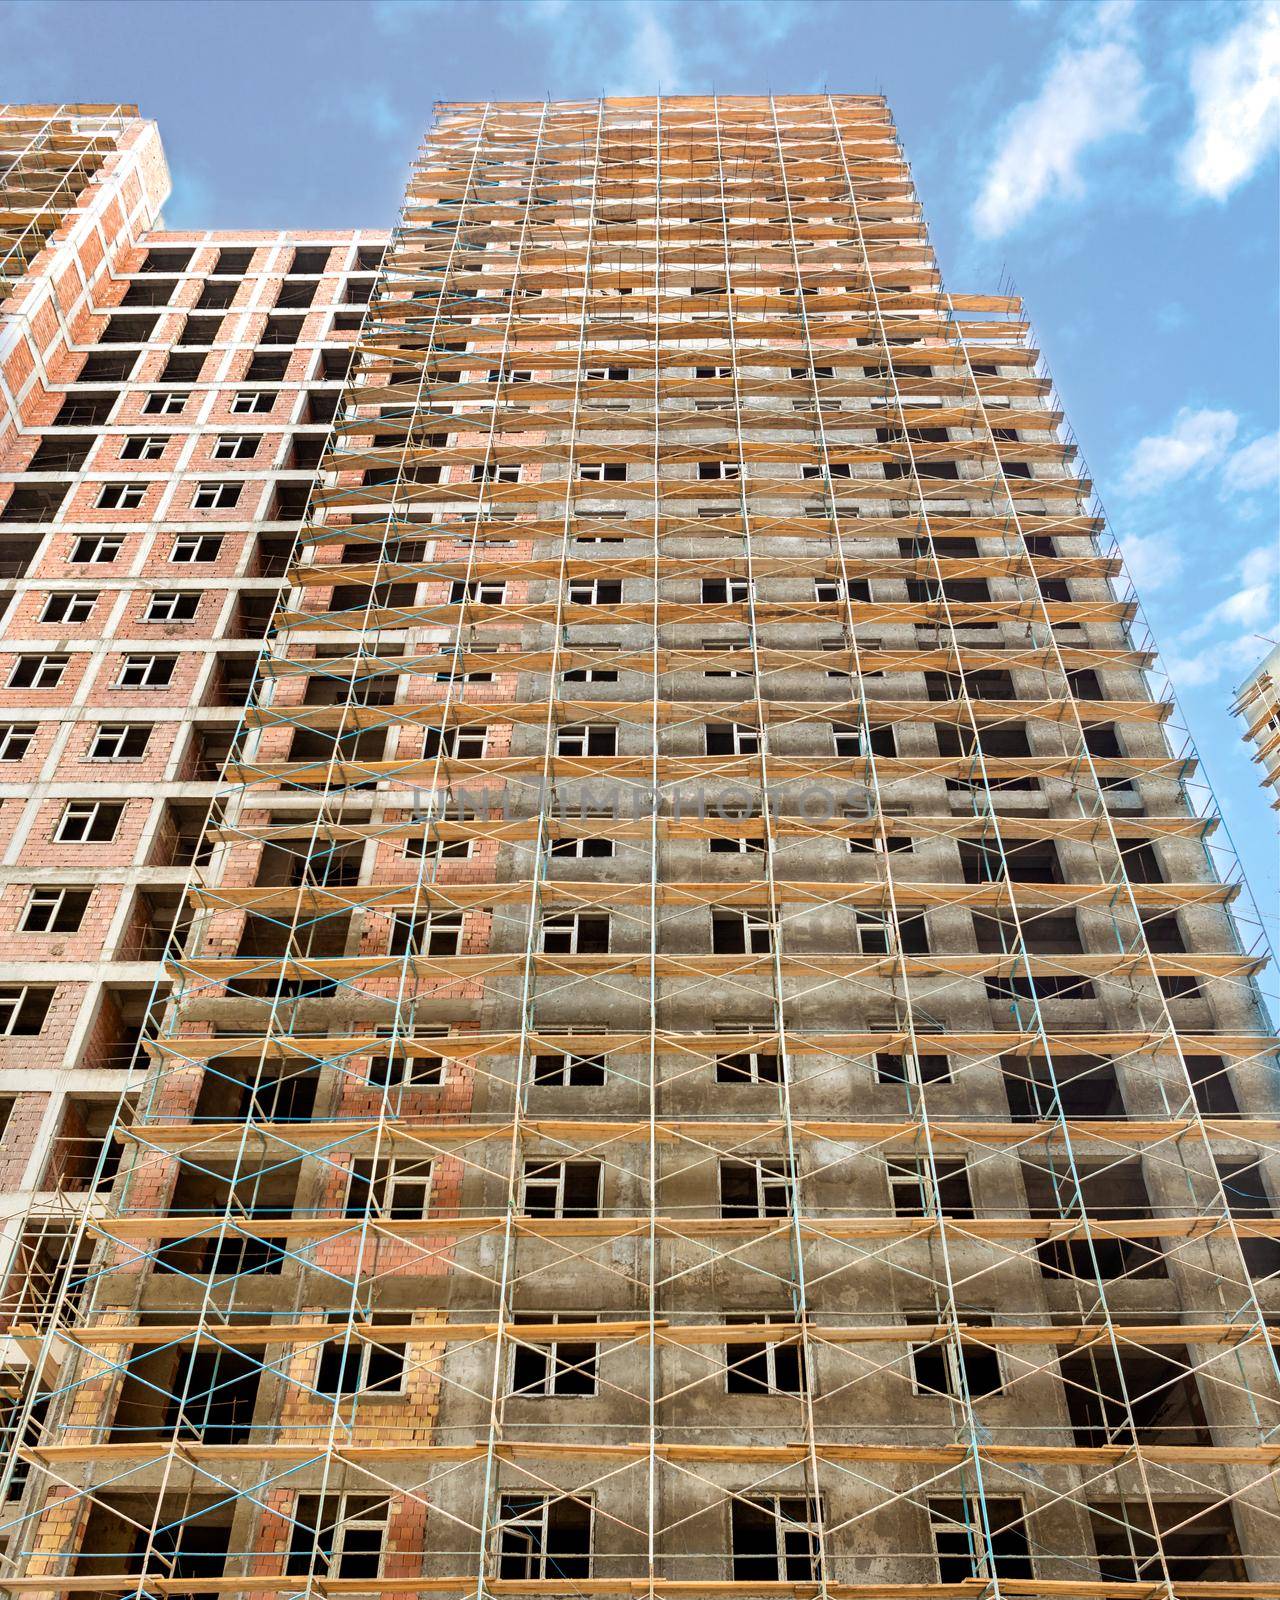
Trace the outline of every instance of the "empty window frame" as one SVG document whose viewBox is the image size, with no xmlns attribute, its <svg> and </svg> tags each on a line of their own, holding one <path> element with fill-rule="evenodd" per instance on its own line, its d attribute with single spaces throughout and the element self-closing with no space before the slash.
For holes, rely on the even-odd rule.
<svg viewBox="0 0 1280 1600">
<path fill-rule="evenodd" d="M 449 599 L 450 604 L 475 604 L 498 605 L 504 604 L 506 587 L 504 582 L 491 580 L 455 580 L 451 587 Z"/>
<path fill-rule="evenodd" d="M 617 754 L 617 727 L 613 724 L 579 724 L 562 726 L 556 730 L 555 753 L 560 756 L 578 757 L 589 756 L 612 756 Z"/>
<path fill-rule="evenodd" d="M 68 556 L 69 562 L 106 564 L 113 562 L 123 545 L 123 538 L 112 535 L 82 535 L 73 540 Z"/>
<path fill-rule="evenodd" d="M 126 438 L 121 445 L 120 456 L 121 460 L 135 460 L 150 461 L 159 460 L 163 455 L 169 441 L 169 436 L 135 435 Z"/>
<path fill-rule="evenodd" d="M 499 1499 L 497 1536 L 499 1577 L 505 1580 L 570 1581 L 588 1578 L 591 1574 L 592 1508 L 590 1502 L 579 1495 L 571 1499 L 548 1494 L 504 1493 Z"/>
<path fill-rule="evenodd" d="M 270 412 L 274 402 L 273 393 L 266 391 L 242 391 L 233 396 L 230 409 L 234 415 L 262 415 Z"/>
<path fill-rule="evenodd" d="M 374 1579 L 380 1574 L 382 1553 L 387 1541 L 388 1501 L 385 1497 L 352 1494 L 320 1496 L 303 1494 L 297 1500 L 285 1573 L 296 1576 L 310 1574 L 346 1579 Z"/>
<path fill-rule="evenodd" d="M 750 653 L 750 646 L 748 640 L 718 639 L 703 639 L 700 648 L 706 653 Z M 706 667 L 702 675 L 707 678 L 734 678 L 751 676 L 751 671 L 740 667 Z"/>
<path fill-rule="evenodd" d="M 530 1217 L 555 1218 L 600 1216 L 602 1168 L 600 1162 L 591 1160 L 549 1160 L 530 1157 L 525 1163 L 523 1189 L 523 1212 Z"/>
<path fill-rule="evenodd" d="M 603 1085 L 606 1075 L 605 1057 L 600 1055 L 585 1055 L 559 1051 L 555 1052 L 539 1052 L 533 1056 L 532 1082 L 535 1087 L 597 1087 Z"/>
<path fill-rule="evenodd" d="M 710 853 L 740 854 L 759 853 L 765 852 L 769 846 L 764 834 L 760 833 L 741 836 L 714 836 L 708 839 L 707 846 Z"/>
<path fill-rule="evenodd" d="M 322 1345 L 315 1386 L 320 1395 L 398 1396 L 404 1392 L 406 1368 L 406 1346 L 402 1344 L 383 1344 L 368 1332 L 358 1336 L 351 1327 L 352 1319 L 344 1313 L 330 1315 L 328 1321 L 343 1330 Z M 407 1320 L 407 1314 L 373 1313 L 372 1323 Z"/>
<path fill-rule="evenodd" d="M 624 596 L 621 581 L 600 578 L 588 579 L 578 578 L 569 580 L 566 592 L 567 602 L 572 605 L 587 606 L 620 605 Z"/>
<path fill-rule="evenodd" d="M 16 762 L 25 758 L 35 737 L 37 725 L 29 723 L 0 725 L 0 762 Z"/>
<path fill-rule="evenodd" d="M 700 599 L 702 604 L 739 604 L 747 602 L 751 593 L 751 581 L 744 577 L 730 577 L 728 578 L 705 578 L 701 580 Z"/>
<path fill-rule="evenodd" d="M 517 1330 L 512 1336 L 511 1389 L 513 1395 L 522 1398 L 591 1397 L 597 1393 L 597 1372 L 599 1349 L 597 1343 L 578 1340 L 525 1341 Z M 522 1325 L 555 1323 L 567 1321 L 595 1320 L 525 1312 L 515 1316 L 516 1330 Z"/>
<path fill-rule="evenodd" d="M 443 1025 L 434 1027 L 420 1024 L 407 1033 L 398 1031 L 391 1025 L 378 1026 L 376 1035 L 389 1041 L 385 1050 L 371 1054 L 368 1067 L 368 1081 L 371 1087 L 382 1089 L 435 1087 L 444 1081 L 444 1063 L 442 1055 L 409 1052 L 405 1041 L 445 1037 L 449 1030 Z"/>
<path fill-rule="evenodd" d="M 487 730 L 484 726 L 439 728 L 430 726 L 424 730 L 423 758 L 429 760 L 441 755 L 462 760 L 480 760 L 486 755 Z"/>
<path fill-rule="evenodd" d="M 723 1158 L 719 1165 L 720 1213 L 722 1217 L 767 1218 L 786 1216 L 791 1210 L 794 1180 L 791 1158 L 779 1156 L 750 1159 Z"/>
<path fill-rule="evenodd" d="M 705 752 L 710 756 L 743 756 L 759 754 L 762 746 L 761 731 L 758 727 L 734 722 L 715 722 L 704 725 Z"/>
<path fill-rule="evenodd" d="M 1003 1579 L 1029 1579 L 1034 1576 L 1022 1503 L 1015 1498 L 985 1497 L 981 1505 L 975 1497 L 931 1498 L 928 1503 L 931 1535 L 935 1551 L 939 1580 L 945 1584 L 959 1584 L 975 1578 L 989 1580 L 994 1575 Z"/>
<path fill-rule="evenodd" d="M 134 688 L 153 689 L 166 687 L 171 683 L 178 657 L 151 655 L 129 655 L 124 659 L 116 686 L 122 688 Z"/>
<path fill-rule="evenodd" d="M 248 435 L 237 434 L 217 436 L 212 451 L 212 458 L 220 460 L 249 460 L 254 457 L 261 441 L 261 435 Z"/>
<path fill-rule="evenodd" d="M 389 953 L 393 955 L 451 957 L 460 954 L 463 936 L 463 915 L 459 912 L 420 913 L 405 911 L 393 914 L 389 937 Z"/>
<path fill-rule="evenodd" d="M 882 955 L 891 953 L 896 949 L 895 926 L 892 914 L 859 909 L 854 911 L 856 948 L 862 955 Z"/>
<path fill-rule="evenodd" d="M 221 550 L 222 538 L 217 535 L 183 534 L 176 537 L 170 552 L 169 561 L 176 564 L 195 564 L 210 563 L 217 560 Z"/>
<path fill-rule="evenodd" d="M 852 579 L 815 579 L 815 600 L 823 603 L 870 602 L 871 596 L 868 580 Z"/>
<path fill-rule="evenodd" d="M 942 1335 L 910 1346 L 911 1374 L 913 1393 L 927 1397 L 946 1397 L 963 1401 L 983 1398 L 1002 1392 L 1003 1377 L 999 1353 L 994 1347 L 960 1340 L 949 1330 Z M 906 1313 L 907 1324 L 945 1327 L 947 1319 L 940 1311 Z M 990 1324 L 990 1314 L 962 1312 L 959 1319 L 968 1327 Z"/>
<path fill-rule="evenodd" d="M 389 1220 L 420 1220 L 426 1216 L 430 1202 L 433 1165 L 431 1159 L 405 1156 L 391 1158 L 357 1159 L 353 1162 L 344 1213 L 350 1218 L 360 1218 L 367 1214 Z"/>
<path fill-rule="evenodd" d="M 20 931 L 31 933 L 75 933 L 81 925 L 91 892 L 89 889 L 56 886 L 33 886 L 29 893 L 20 924 Z"/>
<path fill-rule="evenodd" d="M 64 655 L 31 655 L 18 657 L 11 669 L 6 686 L 12 689 L 56 689 L 61 682 L 70 658 Z"/>
<path fill-rule="evenodd" d="M 757 1084 L 778 1085 L 784 1081 L 782 1058 L 777 1050 L 756 1048 L 743 1051 L 736 1051 L 715 1055 L 715 1082 L 729 1084 Z"/>
<path fill-rule="evenodd" d="M 177 415 L 181 414 L 190 398 L 190 392 L 168 391 L 154 391 L 146 396 L 142 408 L 143 415 Z"/>
<path fill-rule="evenodd" d="M 134 723 L 112 723 L 99 725 L 94 734 L 89 747 L 88 758 L 92 760 L 113 761 L 128 761 L 139 760 L 145 755 L 151 731 L 150 725 Z"/>
<path fill-rule="evenodd" d="M 110 842 L 115 836 L 123 810 L 122 803 L 92 801 L 69 801 L 63 809 L 54 837 L 57 842 L 82 842 L 89 843 Z"/>
<path fill-rule="evenodd" d="M 877 1052 L 875 1056 L 875 1074 L 877 1083 L 890 1083 L 917 1087 L 938 1083 L 950 1083 L 952 1079 L 950 1057 L 944 1053 L 915 1051 L 907 1049 L 900 1052 Z"/>
<path fill-rule="evenodd" d="M 557 859 L 599 859 L 612 858 L 614 854 L 614 842 L 611 838 L 595 836 L 581 836 L 577 837 L 564 837 L 553 839 L 550 844 L 550 855 Z"/>
<path fill-rule="evenodd" d="M 726 1391 L 731 1394 L 777 1395 L 799 1395 L 806 1391 L 806 1376 L 803 1343 L 798 1333 L 786 1338 L 731 1342 L 726 1346 L 725 1363 Z M 782 1323 L 791 1324 L 793 1320 L 789 1315 L 752 1314 L 726 1316 L 728 1325 Z"/>
<path fill-rule="evenodd" d="M 914 848 L 912 837 L 907 835 L 882 834 L 878 832 L 872 834 L 859 834 L 849 836 L 846 841 L 848 851 L 852 854 L 890 854 L 911 852 Z M 862 815 L 854 815 L 849 820 L 863 821 Z"/>
<path fill-rule="evenodd" d="M 53 988 L 28 985 L 0 987 L 0 1036 L 35 1036 L 41 1032 L 54 994 Z"/>
<path fill-rule="evenodd" d="M 59 592 L 48 595 L 38 619 L 43 624 L 53 623 L 80 624 L 90 620 L 98 595 L 93 592 Z"/>
<path fill-rule="evenodd" d="M 952 1217 L 971 1218 L 974 1213 L 965 1159 L 937 1159 L 889 1156 L 885 1162 L 889 1186 L 891 1212 L 896 1217 L 920 1217 L 940 1212 Z"/>
<path fill-rule="evenodd" d="M 748 1584 L 814 1582 L 820 1578 L 821 1550 L 817 1505 L 809 1496 L 769 1496 L 735 1497 L 731 1503 L 732 1574 L 734 1581 Z"/>
<path fill-rule="evenodd" d="M 192 500 L 193 508 L 199 510 L 213 510 L 230 509 L 236 506 L 240 498 L 243 484 L 232 481 L 204 481 L 197 484 Z"/>
<path fill-rule="evenodd" d="M 548 954 L 567 955 L 608 954 L 610 938 L 610 919 L 607 913 L 579 911 L 547 916 L 542 923 L 542 950 Z"/>
<path fill-rule="evenodd" d="M 142 619 L 145 623 L 163 624 L 194 620 L 201 598 L 201 592 L 192 590 L 175 591 L 158 591 L 149 595 Z"/>
<path fill-rule="evenodd" d="M 437 862 L 470 859 L 475 841 L 468 839 L 445 839 L 429 837 L 426 833 L 405 839 L 403 846 L 405 855 L 414 858 L 425 858 Z"/>
<path fill-rule="evenodd" d="M 770 922 L 763 913 L 718 908 L 712 912 L 711 927 L 711 946 L 714 954 L 768 954 L 773 947 Z"/>
<path fill-rule="evenodd" d="M 103 483 L 99 489 L 95 504 L 98 509 L 130 510 L 139 508 L 143 503 L 148 485 L 144 483 L 122 482 Z"/>
</svg>

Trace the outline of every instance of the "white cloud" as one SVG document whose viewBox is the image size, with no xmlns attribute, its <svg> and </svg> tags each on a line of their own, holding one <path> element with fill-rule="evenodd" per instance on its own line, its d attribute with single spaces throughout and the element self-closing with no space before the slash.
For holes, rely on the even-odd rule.
<svg viewBox="0 0 1280 1600">
<path fill-rule="evenodd" d="M 1167 585 L 1180 575 L 1184 565 L 1184 554 L 1173 541 L 1173 533 L 1155 533 L 1150 535 L 1130 534 L 1121 539 L 1122 552 L 1131 577 L 1138 590 L 1145 593 Z"/>
<path fill-rule="evenodd" d="M 1228 463 L 1229 482 L 1224 485 L 1225 489 L 1247 492 L 1267 487 L 1280 479 L 1280 433 L 1274 433 L 1255 439 L 1232 454 Z"/>
<path fill-rule="evenodd" d="M 1249 551 L 1241 561 L 1238 570 L 1240 587 L 1208 613 L 1208 624 L 1226 623 L 1238 626 L 1255 628 L 1273 622 L 1273 587 L 1280 558 L 1274 545 L 1268 544 Z"/>
<path fill-rule="evenodd" d="M 1255 654 L 1259 646 L 1253 631 L 1263 626 L 1272 626 L 1275 612 L 1275 575 L 1280 564 L 1280 554 L 1273 544 L 1260 544 L 1241 557 L 1234 574 L 1238 587 L 1203 614 L 1199 621 L 1183 630 L 1179 642 L 1183 646 L 1196 645 L 1222 627 L 1230 627 L 1234 638 L 1218 638 L 1194 653 L 1174 657 L 1186 672 L 1198 672 L 1198 682 L 1210 683 L 1246 658 L 1245 643 Z M 1221 666 L 1213 670 L 1214 650 L 1222 654 Z M 1198 662 L 1198 666 L 1186 666 L 1190 662 Z"/>
<path fill-rule="evenodd" d="M 657 92 L 670 93 L 682 92 L 687 86 L 683 65 L 688 59 L 661 13 L 666 10 L 644 0 L 624 0 L 618 8 L 626 17 L 628 29 L 621 51 L 614 61 L 614 76 L 606 82 L 603 93 L 608 96 L 642 96 Z"/>
<path fill-rule="evenodd" d="M 1146 436 L 1136 445 L 1121 485 L 1129 494 L 1147 494 L 1188 476 L 1199 477 L 1223 460 L 1239 426 L 1239 417 L 1230 410 L 1193 409 L 1185 407 L 1179 411 L 1167 434 Z"/>
<path fill-rule="evenodd" d="M 402 140 L 408 132 L 404 114 L 395 106 L 388 91 L 384 87 L 366 86 L 362 88 L 346 90 L 341 99 L 344 114 L 354 122 L 364 127 L 376 138 L 389 141 Z"/>
<path fill-rule="evenodd" d="M 1022 224 L 1043 201 L 1079 198 L 1086 188 L 1080 169 L 1081 159 L 1091 148 L 1112 137 L 1141 129 L 1146 87 L 1142 62 L 1123 34 L 1128 18 L 1127 5 L 1101 6 L 1091 13 L 1093 39 L 1084 43 L 1072 41 L 1060 49 L 1037 95 L 1017 106 L 1004 123 L 1001 138 L 973 210 L 973 223 L 980 236 L 1000 237 Z"/>
<path fill-rule="evenodd" d="M 1180 158 L 1181 181 L 1193 194 L 1222 201 L 1251 177 L 1280 139 L 1280 0 L 1267 0 L 1243 7 L 1239 24 L 1217 42 L 1197 49 L 1191 59 L 1190 84 L 1195 104 L 1194 126 Z"/>
<path fill-rule="evenodd" d="M 505 26 L 534 39 L 547 53 L 552 95 L 629 96 L 710 91 L 714 82 L 733 76 L 735 67 L 784 40 L 810 9 L 808 0 L 726 0 L 713 8 L 699 0 L 612 0 L 606 4 L 571 4 L 566 0 L 510 0 L 496 11 Z"/>
<path fill-rule="evenodd" d="M 1163 655 L 1163 666 L 1179 689 L 1199 688 L 1216 683 L 1225 678 L 1235 679 L 1241 671 L 1256 664 L 1260 648 L 1257 633 L 1245 632 L 1228 639 L 1219 639 L 1201 648 L 1183 654 L 1177 647 Z"/>
<path fill-rule="evenodd" d="M 374 0 L 371 11 L 375 26 L 385 34 L 404 35 L 416 29 L 417 25 L 442 7 L 444 0 Z"/>
</svg>

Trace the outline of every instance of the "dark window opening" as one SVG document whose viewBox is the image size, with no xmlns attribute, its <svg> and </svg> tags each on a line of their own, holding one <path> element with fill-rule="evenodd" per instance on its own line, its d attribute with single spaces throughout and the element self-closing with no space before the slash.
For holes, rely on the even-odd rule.
<svg viewBox="0 0 1280 1600">
<path fill-rule="evenodd" d="M 953 1498 L 929 1499 L 928 1506 L 940 1581 L 944 1584 L 957 1584 L 994 1575 L 1002 1579 L 1031 1579 L 1034 1575 L 1022 1503 L 1018 1499 L 986 1497 L 981 1508 L 973 1499 Z M 989 1545 L 984 1531 L 990 1529 Z"/>
<path fill-rule="evenodd" d="M 757 1499 L 734 1498 L 731 1505 L 732 1574 L 734 1581 L 752 1584 L 784 1582 L 816 1582 L 821 1566 L 815 1502 L 805 1496 L 782 1496 Z"/>
<path fill-rule="evenodd" d="M 1059 1119 L 1124 1118 L 1125 1108 L 1113 1061 L 1108 1058 L 1065 1054 L 1051 1063 L 1045 1057 L 1004 1056 L 1001 1065 L 1011 1121 L 1050 1121 Z"/>
</svg>

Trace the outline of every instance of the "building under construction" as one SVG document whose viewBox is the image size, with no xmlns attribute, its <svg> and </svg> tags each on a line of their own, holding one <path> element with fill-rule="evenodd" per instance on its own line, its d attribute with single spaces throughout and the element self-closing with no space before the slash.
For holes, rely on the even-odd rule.
<svg viewBox="0 0 1280 1600">
<path fill-rule="evenodd" d="M 4 715 L 1 798 L 0 995 L 10 1188 L 4 1321 L 8 1420 L 0 1596 L 799 1596 L 838 1600 L 1263 1600 L 1280 1590 L 1276 1037 L 1262 1001 L 1263 935 L 1015 291 L 948 292 L 884 100 L 830 95 L 439 105 L 391 235 L 226 236 L 157 232 L 166 180 L 154 128 L 126 107 L 5 108 L 3 397 Z M 91 374 L 126 350 L 105 407 Z M 113 573 L 89 561 L 105 538 L 128 551 Z"/>
</svg>

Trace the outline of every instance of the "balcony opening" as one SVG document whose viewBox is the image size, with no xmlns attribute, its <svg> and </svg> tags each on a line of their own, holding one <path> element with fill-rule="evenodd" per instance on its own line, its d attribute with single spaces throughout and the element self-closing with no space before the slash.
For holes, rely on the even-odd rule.
<svg viewBox="0 0 1280 1600">
<path fill-rule="evenodd" d="M 1002 1056 L 1001 1067 L 1011 1120 L 1018 1122 L 1050 1121 L 1059 1119 L 1124 1118 L 1125 1108 L 1113 1061 L 1108 1058 L 1065 1054 L 1050 1061 L 1043 1057 Z"/>
<path fill-rule="evenodd" d="M 107 1192 L 114 1181 L 125 1146 L 110 1136 L 116 1119 L 116 1099 L 97 1099 L 81 1094 L 68 1098 L 39 1187 L 44 1190 L 83 1194 Z"/>
<path fill-rule="evenodd" d="M 162 1244 L 156 1254 L 156 1272 L 223 1278 L 280 1274 L 289 1251 L 286 1239 L 270 1236 L 270 1223 L 290 1216 L 294 1210 L 299 1168 L 298 1161 L 256 1170 L 250 1163 L 204 1161 L 199 1168 L 182 1163 L 168 1214 L 176 1218 L 230 1217 L 226 1230 L 213 1237 L 169 1240 Z"/>
<path fill-rule="evenodd" d="M 1164 1345 L 1150 1349 L 1138 1348 L 1125 1341 L 1114 1350 L 1100 1341 L 1092 1349 L 1073 1352 L 1060 1357 L 1059 1369 L 1076 1445 L 1086 1448 L 1135 1443 L 1198 1448 L 1213 1445 L 1188 1349 L 1185 1345 Z"/>
<path fill-rule="evenodd" d="M 1166 1571 L 1176 1590 L 1186 1584 L 1202 1582 L 1240 1583 L 1248 1577 L 1230 1505 L 1219 1502 L 1198 1502 L 1176 1499 L 1154 1501 L 1155 1518 L 1147 1501 L 1094 1501 L 1089 1508 L 1100 1579 L 1105 1582 L 1163 1585 Z"/>
<path fill-rule="evenodd" d="M 1101 1222 L 1150 1221 L 1154 1216 L 1140 1159 L 1100 1165 L 1077 1162 L 1074 1174 L 1022 1161 L 1022 1171 L 1030 1216 L 1037 1219 L 1082 1219 L 1085 1214 Z M 1167 1268 L 1159 1238 L 1089 1238 L 1082 1232 L 1072 1237 L 1040 1241 L 1035 1249 L 1045 1277 L 1079 1278 L 1087 1282 L 1102 1279 L 1167 1277 Z"/>
<path fill-rule="evenodd" d="M 156 1498 L 155 1494 L 117 1494 L 102 1491 L 93 1497 L 74 1567 L 75 1576 L 102 1580 L 112 1575 L 163 1574 L 180 1585 L 186 1600 L 217 1600 L 217 1590 L 200 1590 L 199 1581 L 223 1577 L 229 1552 L 235 1506 L 226 1495 L 178 1495 Z"/>
<path fill-rule="evenodd" d="M 261 1068 L 255 1063 L 218 1062 L 206 1065 L 192 1119 L 196 1123 L 294 1122 L 310 1120 L 314 1109 L 319 1078 L 316 1068 L 288 1072 L 282 1068 Z"/>
<path fill-rule="evenodd" d="M 108 1443 L 177 1439 L 213 1445 L 237 1445 L 250 1441 L 265 1352 L 263 1348 L 187 1348 L 171 1345 L 160 1348 L 136 1347 L 131 1355 L 108 1437 Z"/>
</svg>

